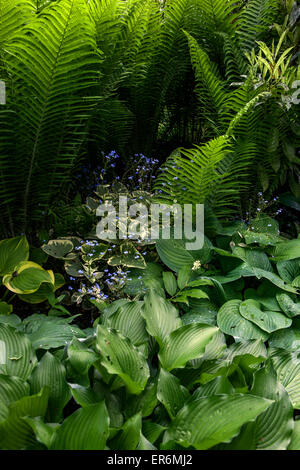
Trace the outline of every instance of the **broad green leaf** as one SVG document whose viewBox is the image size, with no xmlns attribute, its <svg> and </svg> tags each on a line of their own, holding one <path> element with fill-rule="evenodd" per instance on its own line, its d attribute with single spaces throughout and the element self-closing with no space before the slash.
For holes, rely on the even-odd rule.
<svg viewBox="0 0 300 470">
<path fill-rule="evenodd" d="M 276 297 L 278 303 L 285 314 L 290 318 L 300 315 L 300 302 L 294 302 L 289 295 L 285 294 L 277 294 Z"/>
<path fill-rule="evenodd" d="M 63 276 L 59 273 L 55 273 L 54 276 L 54 284 L 46 283 L 42 283 L 36 292 L 34 292 L 30 294 L 20 294 L 18 295 L 20 299 L 26 302 L 33 304 L 40 303 L 48 299 L 49 295 L 56 291 L 57 289 L 61 287 L 65 284 L 65 280 Z"/>
<path fill-rule="evenodd" d="M 47 271 L 37 264 L 32 262 L 27 261 L 20 264 L 16 269 L 14 273 L 5 275 L 2 281 L 5 286 L 11 291 L 18 294 L 30 294 L 37 291 L 43 283 L 49 284 L 54 288 L 55 279 L 52 271 Z"/>
<path fill-rule="evenodd" d="M 25 236 L 8 239 L 0 240 L 0 276 L 3 276 L 14 271 L 16 267 L 22 262 L 28 260 L 29 256 L 29 246 L 27 240 Z"/>
<path fill-rule="evenodd" d="M 31 343 L 27 336 L 8 325 L 2 324 L 0 322 L 0 370 L 5 374 L 12 376 L 16 376 L 26 380 L 30 375 L 35 366 L 37 360 Z"/>
<path fill-rule="evenodd" d="M 288 450 L 300 450 L 300 422 L 299 420 L 294 422 L 294 428 L 290 443 L 288 447 Z"/>
<path fill-rule="evenodd" d="M 126 403 L 125 416 L 130 417 L 139 412 L 141 412 L 142 416 L 145 417 L 151 415 L 154 409 L 158 403 L 157 394 L 157 380 L 153 381 L 149 381 L 145 389 L 140 395 L 136 396 L 131 396 L 127 398 Z"/>
<path fill-rule="evenodd" d="M 98 354 L 94 350 L 90 349 L 84 344 L 76 338 L 74 338 L 68 348 L 67 352 L 69 361 L 73 369 L 80 375 L 87 375 L 90 368 L 99 358 Z"/>
<path fill-rule="evenodd" d="M 102 243 L 100 243 L 93 241 L 95 242 L 90 242 L 90 244 L 83 244 L 81 247 L 82 254 L 83 252 L 82 258 L 85 263 L 88 263 L 98 261 L 102 259 L 105 255 L 109 247 L 110 246 Z"/>
<path fill-rule="evenodd" d="M 282 279 L 290 284 L 292 284 L 293 280 L 298 276 L 300 275 L 300 258 L 294 258 L 296 259 L 289 260 L 279 261 L 276 266 L 279 274 Z"/>
<path fill-rule="evenodd" d="M 83 408 L 80 408 L 64 420 L 62 424 L 56 431 L 53 437 L 50 449 L 53 450 L 103 450 L 105 447 L 109 432 L 109 419 L 104 400 L 100 403 L 88 405 Z"/>
<path fill-rule="evenodd" d="M 173 273 L 171 272 L 163 272 L 162 274 L 165 288 L 167 292 L 170 296 L 174 296 L 177 290 L 177 284 L 176 279 Z"/>
<path fill-rule="evenodd" d="M 38 442 L 42 443 L 43 444 L 48 448 L 50 447 L 56 427 L 60 426 L 57 424 L 52 424 L 44 423 L 41 418 L 42 417 L 29 417 L 27 416 L 23 418 L 23 419 L 32 429 Z"/>
<path fill-rule="evenodd" d="M 104 325 L 111 328 L 118 330 L 122 334 L 130 339 L 134 345 L 138 346 L 148 341 L 148 334 L 147 334 L 145 321 L 142 315 L 142 310 L 143 302 L 137 301 L 132 302 L 128 302 L 124 305 L 120 306 L 117 311 L 108 317 L 104 318 Z"/>
<path fill-rule="evenodd" d="M 182 268 L 188 266 L 192 268 L 194 261 L 192 254 L 185 249 L 185 243 L 181 240 L 177 240 L 173 239 L 167 240 L 159 239 L 156 244 L 156 248 L 159 256 L 161 260 L 168 268 L 173 270 L 177 272 Z"/>
<path fill-rule="evenodd" d="M 208 449 L 217 444 L 232 439 L 238 432 L 243 424 L 254 419 L 271 405 L 274 401 L 248 394 L 231 394 L 229 395 L 218 395 L 200 398 L 190 402 L 183 407 L 169 427 L 168 432 L 169 437 L 184 447 L 192 446 L 197 449 L 201 450 Z"/>
<path fill-rule="evenodd" d="M 63 409 L 71 397 L 71 392 L 66 380 L 66 373 L 64 365 L 55 357 L 47 351 L 40 361 L 30 377 L 31 393 L 35 394 L 45 386 L 48 386 L 49 392 L 48 408 L 46 417 L 48 421 L 53 423 L 61 421 Z"/>
<path fill-rule="evenodd" d="M 199 358 L 204 354 L 206 345 L 209 343 L 218 330 L 218 327 L 195 323 L 185 325 L 172 332 L 169 337 L 164 340 L 159 353 L 159 358 L 163 368 L 170 372 L 173 369 L 183 367 L 190 360 Z"/>
<path fill-rule="evenodd" d="M 30 396 L 26 396 L 9 405 L 7 418 L 0 422 L 0 448 L 3 450 L 20 450 L 24 449 L 35 442 L 35 437 L 31 427 L 22 417 L 35 417 L 39 416 L 43 417 L 45 414 L 47 409 L 48 395 L 48 388 L 43 388 L 38 394 Z"/>
<path fill-rule="evenodd" d="M 165 407 L 171 419 L 175 417 L 178 411 L 182 408 L 184 404 L 190 396 L 190 395 L 187 389 L 181 385 L 179 379 L 170 373 L 161 368 L 159 376 L 157 391 L 157 396 L 159 400 Z"/>
<path fill-rule="evenodd" d="M 262 311 L 259 304 L 255 301 L 250 299 L 242 302 L 239 307 L 239 310 L 242 316 L 248 320 L 254 323 L 258 326 L 263 330 L 269 333 L 284 328 L 288 328 L 292 323 L 292 321 L 284 315 L 278 312 L 274 311 Z"/>
<path fill-rule="evenodd" d="M 291 260 L 297 258 L 299 258 L 300 252 L 300 238 L 296 238 L 298 239 L 288 240 L 277 244 L 274 251 L 274 256 L 273 260 L 276 261 Z"/>
<path fill-rule="evenodd" d="M 268 334 L 253 323 L 243 317 L 240 312 L 239 309 L 241 302 L 240 300 L 230 300 L 223 305 L 219 311 L 217 319 L 217 323 L 221 331 L 232 336 L 242 338 L 246 340 L 253 339 L 261 339 L 264 341 L 268 338 Z"/>
<path fill-rule="evenodd" d="M 141 393 L 145 387 L 150 374 L 148 366 L 145 358 L 139 350 L 132 344 L 130 340 L 114 330 L 109 329 L 101 325 L 98 325 L 97 330 L 97 340 L 96 344 L 97 348 L 101 354 L 101 358 L 102 364 L 110 374 L 117 374 L 125 383 L 130 393 L 137 394 Z"/>
<path fill-rule="evenodd" d="M 234 394 L 234 389 L 232 385 L 226 376 L 220 376 L 205 384 L 196 389 L 191 398 L 191 402 L 192 401 L 196 400 L 202 397 L 227 394 Z"/>
<path fill-rule="evenodd" d="M 297 351 L 293 352 L 285 351 L 282 349 L 270 348 L 269 353 L 276 372 L 278 379 L 283 385 L 288 393 L 294 408 L 300 408 L 300 359 Z"/>
<path fill-rule="evenodd" d="M 9 404 L 19 400 L 23 397 L 29 395 L 30 391 L 30 388 L 28 383 L 18 377 L 16 377 L 0 374 L 0 421 L 7 417 L 8 413 L 8 408 Z"/>
<path fill-rule="evenodd" d="M 166 299 L 158 295 L 154 289 L 151 289 L 145 297 L 144 305 L 142 310 L 142 314 L 146 322 L 146 328 L 149 334 L 155 338 L 160 345 L 162 344 L 172 331 L 180 327 L 182 323 L 179 317 L 178 310 Z"/>
<path fill-rule="evenodd" d="M 30 331 L 30 327 L 26 327 L 27 334 L 32 344 L 35 349 L 49 349 L 64 346 L 70 342 L 75 337 L 85 337 L 85 333 L 76 326 L 68 324 L 65 319 L 54 317 L 48 317 L 40 315 L 36 315 L 38 316 L 33 318 L 30 326 L 34 323 L 33 331 Z M 31 320 L 28 316 L 27 321 Z"/>
<path fill-rule="evenodd" d="M 290 351 L 298 350 L 300 347 L 300 319 L 295 318 L 292 324 L 288 329 L 279 330 L 271 334 L 269 341 L 269 345 L 276 348 L 281 348 Z"/>
<path fill-rule="evenodd" d="M 157 448 L 147 440 L 143 434 L 140 435 L 140 440 L 138 445 L 136 448 L 136 450 L 157 450 Z"/>
<path fill-rule="evenodd" d="M 108 442 L 108 446 L 112 449 L 117 450 L 134 450 L 136 449 L 140 439 L 142 419 L 140 412 L 127 420 L 124 424 L 121 431 L 112 439 Z"/>
</svg>

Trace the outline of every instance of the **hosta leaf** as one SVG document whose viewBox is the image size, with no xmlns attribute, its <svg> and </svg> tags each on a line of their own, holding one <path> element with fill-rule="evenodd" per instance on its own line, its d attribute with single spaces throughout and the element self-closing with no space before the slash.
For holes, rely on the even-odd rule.
<svg viewBox="0 0 300 470">
<path fill-rule="evenodd" d="M 300 422 L 299 420 L 294 422 L 294 428 L 292 436 L 290 443 L 288 447 L 288 450 L 300 450 Z"/>
<path fill-rule="evenodd" d="M 168 429 L 168 436 L 184 447 L 192 446 L 200 450 L 208 449 L 213 446 L 221 442 L 228 441 L 236 435 L 243 424 L 254 419 L 271 405 L 274 401 L 248 394 L 233 394 L 229 395 L 218 395 L 200 398 L 190 402 L 182 408 Z"/>
<path fill-rule="evenodd" d="M 179 410 L 181 409 L 186 401 L 190 396 L 190 395 L 187 389 L 181 385 L 179 379 L 170 373 L 161 368 L 159 376 L 157 391 L 157 396 L 159 400 L 165 407 L 170 417 L 174 418 Z"/>
<path fill-rule="evenodd" d="M 163 272 L 162 274 L 165 288 L 168 294 L 171 296 L 175 295 L 175 294 L 177 290 L 177 282 L 175 277 L 173 273 L 171 272 Z"/>
<path fill-rule="evenodd" d="M 97 331 L 97 348 L 100 352 L 102 357 L 102 364 L 110 374 L 117 374 L 125 383 L 130 393 L 137 394 L 141 393 L 145 387 L 150 374 L 148 366 L 145 358 L 136 347 L 132 344 L 130 340 L 114 330 L 109 329 L 98 324 Z"/>
<path fill-rule="evenodd" d="M 262 330 L 256 325 L 243 317 L 240 313 L 239 308 L 241 304 L 241 300 L 230 300 L 223 305 L 219 311 L 217 319 L 217 323 L 221 331 L 232 336 L 242 338 L 246 340 L 253 339 L 261 339 L 264 341 L 268 338 L 269 334 Z"/>
<path fill-rule="evenodd" d="M 55 428 L 59 426 L 58 424 L 52 424 L 44 423 L 41 418 L 42 417 L 34 417 L 36 418 L 26 416 L 23 419 L 32 429 L 38 442 L 40 442 L 46 446 L 48 448 L 50 447 L 52 439 L 55 432 Z"/>
<path fill-rule="evenodd" d="M 294 258 L 296 259 L 289 260 L 279 261 L 276 266 L 279 274 L 282 279 L 287 282 L 291 284 L 296 277 L 300 275 L 300 258 Z"/>
<path fill-rule="evenodd" d="M 74 338 L 72 337 L 85 337 L 85 333 L 76 326 L 74 325 L 70 325 L 63 319 L 55 317 L 46 317 L 38 314 L 38 318 L 34 318 L 35 327 L 32 332 L 27 326 L 26 330 L 29 338 L 32 344 L 35 349 L 49 349 L 64 346 Z M 29 316 L 27 320 L 31 319 Z"/>
<path fill-rule="evenodd" d="M 294 425 L 293 420 L 293 409 L 288 394 L 282 385 L 277 380 L 275 372 L 269 367 L 265 367 L 254 373 L 254 382 L 250 392 L 252 395 L 259 396 L 273 400 L 274 402 L 269 408 L 257 417 L 255 421 L 247 424 L 243 427 L 240 435 L 233 440 L 231 444 L 223 447 L 236 450 L 285 450 L 290 441 Z"/>
<path fill-rule="evenodd" d="M 154 409 L 158 403 L 157 394 L 157 380 L 153 381 L 149 381 L 145 389 L 140 395 L 128 397 L 126 401 L 126 405 L 125 414 L 126 417 L 130 417 L 136 414 L 140 411 L 143 417 L 147 417 L 147 416 L 151 415 Z"/>
<path fill-rule="evenodd" d="M 294 319 L 291 327 L 287 329 L 279 330 L 273 333 L 272 334 L 269 339 L 269 345 L 276 348 L 281 348 L 290 351 L 296 350 L 300 348 L 300 319 Z"/>
<path fill-rule="evenodd" d="M 108 446 L 112 449 L 123 450 L 135 450 L 138 444 L 140 439 L 142 419 L 140 412 L 127 420 L 124 424 L 121 431 L 111 440 L 108 442 Z"/>
<path fill-rule="evenodd" d="M 278 303 L 285 314 L 290 318 L 300 315 L 300 302 L 293 302 L 289 295 L 285 294 L 277 294 L 276 297 Z"/>
<path fill-rule="evenodd" d="M 48 352 L 46 352 L 32 374 L 30 378 L 31 392 L 34 394 L 41 390 L 41 387 L 48 386 L 49 390 L 49 395 L 47 415 L 47 420 L 50 422 L 59 422 L 62 417 L 62 412 L 65 406 L 71 397 L 71 392 L 66 380 L 66 373 L 64 365 L 55 357 Z"/>
<path fill-rule="evenodd" d="M 34 304 L 43 302 L 43 301 L 47 300 L 50 294 L 54 292 L 65 284 L 65 280 L 63 276 L 59 273 L 55 273 L 54 276 L 54 284 L 46 283 L 41 284 L 41 285 L 36 292 L 29 294 L 20 294 L 18 295 L 20 299 L 26 302 Z"/>
<path fill-rule="evenodd" d="M 9 404 L 14 402 L 20 399 L 25 396 L 29 395 L 30 391 L 30 388 L 28 383 L 18 377 L 13 377 L 6 375 L 1 374 L 0 377 L 0 421 L 7 417 L 8 413 L 8 408 Z"/>
<path fill-rule="evenodd" d="M 182 268 L 188 266 L 193 267 L 194 259 L 191 253 L 187 251 L 185 247 L 185 243 L 181 240 L 174 240 L 176 239 L 165 240 L 161 239 L 157 241 L 156 246 L 158 254 L 163 263 L 169 268 L 177 272 Z"/>
<path fill-rule="evenodd" d="M 179 289 L 183 289 L 186 287 L 191 276 L 192 271 L 191 270 L 189 266 L 184 266 L 179 270 L 178 275 L 177 281 Z"/>
<path fill-rule="evenodd" d="M 29 294 L 34 292 L 38 290 L 43 283 L 49 284 L 54 288 L 55 279 L 52 271 L 47 271 L 37 264 L 32 262 L 24 262 L 19 265 L 14 273 L 4 276 L 2 281 L 5 286 L 10 290 L 15 293 L 20 294 Z"/>
<path fill-rule="evenodd" d="M 63 239 L 60 239 L 56 240 L 51 240 L 46 244 L 45 244 L 41 247 L 42 249 L 46 254 L 56 258 L 62 259 L 63 258 L 70 252 L 72 251 L 74 247 L 73 243 L 69 240 Z"/>
<path fill-rule="evenodd" d="M 87 375 L 90 368 L 99 358 L 98 354 L 94 350 L 90 349 L 84 344 L 76 338 L 74 338 L 69 346 L 67 351 L 69 362 L 74 370 L 79 375 Z"/>
<path fill-rule="evenodd" d="M 154 289 L 151 289 L 145 297 L 145 302 L 142 310 L 142 314 L 146 322 L 146 328 L 149 334 L 155 338 L 161 346 L 165 338 L 167 338 L 170 333 L 180 327 L 182 323 L 179 317 L 178 310 L 166 299 L 158 295 Z"/>
<path fill-rule="evenodd" d="M 292 321 L 284 315 L 278 312 L 274 311 L 262 311 L 259 304 L 255 301 L 250 299 L 242 302 L 239 307 L 239 310 L 242 316 L 248 320 L 254 323 L 258 326 L 263 330 L 269 333 L 283 328 L 287 328 L 291 325 Z"/>
<path fill-rule="evenodd" d="M 124 305 L 119 307 L 117 311 L 108 317 L 105 318 L 104 323 L 105 326 L 110 327 L 119 331 L 125 336 L 129 338 L 136 346 L 140 345 L 144 343 L 148 340 L 148 334 L 147 334 L 145 321 L 142 315 L 142 308 L 143 302 L 134 301 L 132 302 L 128 302 Z"/>
<path fill-rule="evenodd" d="M 169 371 L 173 369 L 182 367 L 190 360 L 199 358 L 204 354 L 206 345 L 209 343 L 218 330 L 218 327 L 195 323 L 185 325 L 171 333 L 169 337 L 165 339 L 159 353 L 159 358 L 163 368 Z"/>
<path fill-rule="evenodd" d="M 202 397 L 213 396 L 217 395 L 230 394 L 234 394 L 234 389 L 228 378 L 224 376 L 220 376 L 209 382 L 197 388 L 193 394 L 191 400 L 192 401 L 196 400 Z"/>
<path fill-rule="evenodd" d="M 274 256 L 273 260 L 275 261 L 290 260 L 297 258 L 299 258 L 300 248 L 300 238 L 296 238 L 298 239 L 288 240 L 277 244 L 274 251 Z"/>
<path fill-rule="evenodd" d="M 52 443 L 50 448 L 53 450 L 103 450 L 106 445 L 106 441 L 108 437 L 109 419 L 104 400 L 100 403 L 88 405 L 83 408 L 80 408 L 63 421 L 62 425 L 57 429 L 53 437 Z"/>
<path fill-rule="evenodd" d="M 26 396 L 15 402 L 9 405 L 9 412 L 5 420 L 0 422 L 0 448 L 3 450 L 13 450 L 24 449 L 35 442 L 34 434 L 31 427 L 23 418 L 29 416 L 29 417 L 44 416 L 46 412 L 48 399 L 48 389 L 44 388 L 36 395 Z"/>
<path fill-rule="evenodd" d="M 14 271 L 16 266 L 17 266 L 22 262 L 28 260 L 29 256 L 29 246 L 27 240 L 25 236 L 20 236 L 22 237 L 18 237 L 2 240 L 0 242 L 0 276 L 3 276 Z"/>
<path fill-rule="evenodd" d="M 25 380 L 29 377 L 37 361 L 33 348 L 29 339 L 22 333 L 17 331 L 9 325 L 0 324 L 0 370 L 5 374 L 19 377 Z"/>
</svg>

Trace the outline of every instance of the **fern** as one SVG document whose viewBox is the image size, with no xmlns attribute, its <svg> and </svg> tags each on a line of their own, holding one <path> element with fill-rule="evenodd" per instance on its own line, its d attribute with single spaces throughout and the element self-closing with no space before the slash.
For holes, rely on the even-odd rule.
<svg viewBox="0 0 300 470">
<path fill-rule="evenodd" d="M 87 20 L 85 0 L 65 0 L 44 9 L 37 19 L 33 20 L 14 36 L 14 41 L 6 49 L 5 63 L 10 77 L 7 108 L 2 113 L 12 112 L 9 127 L 14 129 L 14 136 L 10 130 L 11 139 L 6 139 L 7 131 L 1 128 L 0 141 L 1 154 L 10 154 L 11 163 L 6 167 L 7 161 L 1 159 L 1 169 L 6 184 L 1 183 L 1 192 L 7 201 L 13 201 L 17 211 L 15 217 L 26 226 L 29 218 L 37 221 L 50 202 L 59 197 L 71 176 L 70 172 L 79 154 L 86 132 L 85 126 L 94 100 L 85 99 L 88 88 L 95 84 L 98 78 L 98 69 L 100 62 L 100 56 L 96 49 L 95 36 L 92 23 Z M 12 167 L 15 172 L 13 185 L 7 184 L 11 177 Z"/>
</svg>

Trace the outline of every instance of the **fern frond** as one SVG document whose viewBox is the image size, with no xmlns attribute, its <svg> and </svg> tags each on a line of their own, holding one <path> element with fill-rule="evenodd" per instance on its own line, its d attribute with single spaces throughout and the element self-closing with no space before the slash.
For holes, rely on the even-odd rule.
<svg viewBox="0 0 300 470">
<path fill-rule="evenodd" d="M 6 200 L 15 199 L 19 220 L 26 224 L 28 217 L 35 221 L 41 217 L 41 213 L 50 202 L 61 195 L 65 184 L 70 178 L 70 171 L 78 157 L 86 132 L 86 125 L 94 100 L 87 99 L 87 90 L 96 83 L 99 75 L 98 69 L 101 60 L 96 48 L 94 27 L 88 19 L 85 0 L 65 0 L 45 8 L 40 15 L 15 35 L 13 43 L 7 46 L 5 61 L 10 77 L 10 84 L 8 91 L 7 109 L 14 112 L 14 152 L 10 155 L 15 169 L 15 184 L 11 187 L 1 188 L 6 194 Z M 0 129 L 0 152 L 6 154 L 6 147 L 12 145 L 5 137 L 5 132 Z M 1 160 L 1 171 L 9 177 L 9 170 Z"/>
</svg>

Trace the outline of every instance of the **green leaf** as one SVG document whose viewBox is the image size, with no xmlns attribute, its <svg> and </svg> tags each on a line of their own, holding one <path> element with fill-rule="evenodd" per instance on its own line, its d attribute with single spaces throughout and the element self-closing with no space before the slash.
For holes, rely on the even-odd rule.
<svg viewBox="0 0 300 470">
<path fill-rule="evenodd" d="M 166 337 L 168 337 L 171 332 L 181 326 L 181 321 L 179 317 L 178 311 L 169 301 L 157 294 L 157 293 L 154 289 L 150 289 L 144 300 L 144 305 L 142 310 L 142 314 L 146 322 L 146 328 L 149 334 L 155 338 L 161 346 Z"/>
<path fill-rule="evenodd" d="M 62 413 L 65 406 L 71 397 L 71 393 L 66 380 L 66 373 L 64 365 L 55 357 L 48 352 L 46 352 L 33 372 L 30 378 L 31 392 L 34 394 L 41 390 L 41 387 L 48 386 L 49 390 L 49 397 L 47 415 L 47 420 L 50 422 L 59 422 L 62 417 Z"/>
<path fill-rule="evenodd" d="M 29 425 L 34 433 L 37 440 L 39 442 L 43 444 L 48 448 L 50 447 L 52 439 L 55 432 L 55 428 L 59 426 L 58 424 L 52 424 L 44 423 L 41 418 L 42 417 L 35 417 L 33 418 L 28 416 L 23 418 L 25 422 Z"/>
<path fill-rule="evenodd" d="M 285 388 L 289 396 L 294 408 L 300 408 L 300 360 L 297 355 L 297 353 L 293 353 L 279 349 L 271 349 L 270 352 L 271 359 L 277 374 L 278 379 L 282 384 Z"/>
<path fill-rule="evenodd" d="M 254 419 L 271 405 L 274 401 L 252 395 L 232 394 L 230 395 L 218 395 L 200 398 L 190 402 L 183 407 L 169 427 L 168 432 L 169 437 L 184 447 L 192 446 L 200 450 L 208 449 L 221 442 L 227 441 L 234 437 L 238 432 L 243 424 Z"/>
<path fill-rule="evenodd" d="M 6 419 L 0 422 L 0 448 L 4 450 L 13 450 L 24 449 L 30 445 L 35 443 L 35 438 L 31 426 L 22 418 L 27 416 L 31 417 L 44 416 L 46 412 L 48 399 L 48 388 L 43 388 L 38 394 L 30 396 L 26 396 L 15 402 L 9 405 L 9 411 Z"/>
<path fill-rule="evenodd" d="M 240 300 L 230 300 L 224 304 L 218 312 L 217 323 L 221 331 L 232 336 L 242 338 L 246 340 L 253 339 L 261 339 L 264 341 L 268 338 L 268 334 L 253 323 L 243 317 L 240 312 L 239 309 L 241 302 Z"/>
<path fill-rule="evenodd" d="M 179 289 L 184 289 L 187 285 L 190 279 L 191 275 L 192 272 L 190 267 L 188 266 L 184 266 L 179 270 L 178 275 L 177 281 Z"/>
<path fill-rule="evenodd" d="M 26 380 L 30 375 L 37 361 L 33 348 L 29 339 L 22 333 L 17 331 L 9 325 L 0 324 L 0 369 L 2 372 L 11 376 L 16 376 Z"/>
<path fill-rule="evenodd" d="M 114 330 L 112 330 L 101 325 L 98 325 L 97 330 L 97 340 L 96 345 L 102 357 L 101 360 L 102 364 L 110 374 L 117 374 L 125 383 L 130 393 L 137 394 L 141 393 L 145 387 L 150 374 L 148 366 L 145 358 L 137 348 L 132 344 L 130 340 Z"/>
<path fill-rule="evenodd" d="M 31 319 L 34 324 L 33 332 L 27 325 L 26 331 L 34 349 L 49 349 L 64 346 L 74 338 L 72 337 L 85 337 L 85 333 L 76 326 L 68 324 L 65 319 L 61 319 L 56 317 L 49 317 L 38 315 Z M 29 322 L 32 317 L 25 319 Z"/>
<path fill-rule="evenodd" d="M 54 276 L 54 284 L 46 283 L 41 284 L 41 285 L 36 292 L 29 294 L 18 294 L 18 297 L 22 300 L 29 303 L 33 304 L 40 303 L 48 299 L 50 295 L 65 284 L 65 280 L 63 276 L 59 273 L 55 273 Z"/>
<path fill-rule="evenodd" d="M 290 318 L 300 315 L 300 302 L 293 302 L 293 301 L 289 295 L 285 294 L 277 294 L 276 297 L 278 303 L 285 314 Z"/>
<path fill-rule="evenodd" d="M 279 243 L 276 246 L 274 252 L 274 256 L 273 260 L 275 261 L 290 260 L 297 258 L 299 258 L 300 248 L 300 238 L 296 238 L 298 239 L 289 240 Z"/>
<path fill-rule="evenodd" d="M 0 315 L 9 315 L 13 310 L 13 306 L 3 301 L 0 301 Z"/>
<path fill-rule="evenodd" d="M 148 334 L 147 334 L 145 321 L 142 315 L 142 310 L 143 302 L 133 301 L 120 306 L 116 312 L 109 316 L 104 318 L 104 325 L 111 328 L 118 330 L 122 334 L 130 339 L 134 345 L 138 346 L 148 341 Z"/>
<path fill-rule="evenodd" d="M 294 422 L 294 428 L 290 443 L 288 447 L 288 450 L 300 450 L 300 422 L 299 420 Z"/>
<path fill-rule="evenodd" d="M 277 380 L 275 372 L 268 364 L 265 368 L 258 370 L 254 375 L 254 382 L 251 391 L 252 394 L 274 400 L 274 403 L 253 422 L 248 424 L 230 448 L 238 449 L 269 450 L 285 450 L 290 441 L 294 425 L 293 420 L 293 408 L 287 392 L 281 384 Z"/>
<path fill-rule="evenodd" d="M 90 349 L 84 344 L 76 338 L 74 338 L 69 346 L 67 351 L 69 362 L 74 370 L 78 375 L 87 376 L 88 372 L 90 368 L 99 358 L 98 354 L 94 350 Z"/>
<path fill-rule="evenodd" d="M 223 376 L 220 376 L 207 383 L 197 388 L 193 394 L 191 401 L 193 401 L 203 397 L 219 395 L 228 394 L 234 394 L 234 389 L 227 377 Z"/>
<path fill-rule="evenodd" d="M 3 276 L 14 271 L 16 266 L 17 266 L 22 262 L 28 260 L 29 256 L 29 246 L 27 240 L 25 236 L 8 239 L 0 240 L 0 276 Z"/>
<path fill-rule="evenodd" d="M 104 400 L 100 403 L 88 405 L 83 408 L 80 408 L 63 421 L 62 425 L 55 432 L 50 449 L 53 450 L 101 450 L 105 449 L 107 439 L 109 432 L 109 419 Z"/>
<path fill-rule="evenodd" d="M 287 328 L 292 324 L 292 321 L 284 315 L 278 312 L 274 311 L 262 311 L 259 304 L 255 301 L 250 299 L 242 302 L 239 307 L 239 311 L 243 317 L 260 327 L 263 330 L 269 333 L 280 329 Z"/>
<path fill-rule="evenodd" d="M 193 266 L 194 260 L 193 256 L 186 249 L 182 240 L 177 240 L 173 239 L 167 240 L 159 239 L 156 244 L 156 248 L 159 256 L 161 260 L 166 266 L 174 271 L 178 272 L 182 268 L 189 266 L 190 268 Z"/>
<path fill-rule="evenodd" d="M 171 272 L 163 272 L 162 274 L 165 288 L 167 292 L 170 296 L 174 296 L 177 290 L 177 284 L 176 279 L 173 273 Z"/>
<path fill-rule="evenodd" d="M 126 242 L 121 245 L 120 249 L 121 253 L 120 255 L 113 256 L 107 261 L 109 265 L 113 266 L 117 266 L 121 265 L 134 268 L 145 269 L 146 267 L 146 263 L 143 257 L 138 250 L 137 251 L 132 243 Z"/>
<path fill-rule="evenodd" d="M 169 337 L 165 339 L 159 353 L 159 358 L 163 368 L 169 371 L 173 369 L 183 367 L 190 360 L 200 358 L 204 353 L 206 345 L 209 343 L 218 330 L 217 327 L 196 323 L 185 325 L 171 333 Z"/>
<path fill-rule="evenodd" d="M 157 394 L 157 380 L 154 381 L 150 379 L 145 389 L 140 395 L 136 396 L 131 396 L 127 398 L 126 403 L 125 416 L 130 417 L 139 412 L 141 412 L 142 416 L 145 417 L 151 415 L 154 409 L 158 403 Z"/>
<path fill-rule="evenodd" d="M 23 397 L 29 395 L 30 391 L 30 388 L 28 383 L 18 377 L 13 377 L 6 375 L 0 374 L 0 419 L 1 421 L 7 417 L 8 413 L 8 408 L 9 404 L 19 400 Z"/>
<path fill-rule="evenodd" d="M 291 284 L 296 277 L 300 275 L 300 258 L 294 258 L 296 259 L 289 260 L 279 261 L 276 266 L 279 274 L 282 279 L 287 282 Z"/>
<path fill-rule="evenodd" d="M 46 254 L 56 258 L 63 259 L 68 253 L 72 251 L 74 247 L 73 243 L 69 240 L 63 239 L 62 240 L 58 239 L 56 240 L 51 240 L 46 244 L 42 245 L 42 249 Z"/>
<path fill-rule="evenodd" d="M 35 263 L 27 261 L 22 263 L 17 267 L 15 272 L 4 276 L 2 281 L 5 286 L 10 290 L 18 294 L 29 294 L 37 291 L 43 283 L 47 283 L 51 285 L 53 290 L 55 280 L 53 272 L 44 270 L 43 268 Z"/>
<path fill-rule="evenodd" d="M 175 417 L 177 413 L 183 406 L 186 401 L 190 396 L 190 395 L 187 389 L 181 385 L 179 379 L 170 373 L 161 368 L 158 381 L 157 394 L 158 399 L 165 407 L 171 419 Z"/>
<path fill-rule="evenodd" d="M 123 426 L 121 431 L 111 440 L 109 441 L 108 445 L 111 449 L 118 450 L 134 450 L 136 449 L 140 439 L 142 421 L 140 412 L 127 420 Z"/>
<path fill-rule="evenodd" d="M 294 319 L 291 327 L 287 329 L 281 330 L 275 331 L 277 332 L 272 333 L 269 339 L 269 345 L 273 347 L 285 349 L 291 351 L 299 349 L 300 345 L 300 319 Z"/>
</svg>

